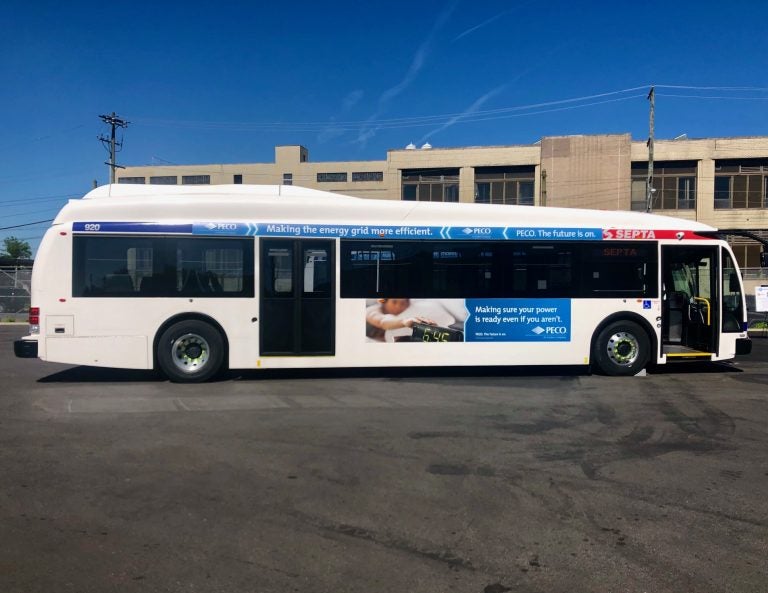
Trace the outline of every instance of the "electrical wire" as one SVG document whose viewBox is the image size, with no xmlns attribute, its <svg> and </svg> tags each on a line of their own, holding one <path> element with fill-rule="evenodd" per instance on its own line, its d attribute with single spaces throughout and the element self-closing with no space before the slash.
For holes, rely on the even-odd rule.
<svg viewBox="0 0 768 593">
<path fill-rule="evenodd" d="M 36 221 L 27 223 L 9 226 L 4 227 L 0 227 L 0 231 L 19 228 L 32 226 L 40 224 L 49 223 L 55 219 L 48 219 L 46 220 Z"/>
<path fill-rule="evenodd" d="M 657 97 L 691 98 L 696 99 L 711 99 L 734 100 L 752 100 L 763 101 L 768 100 L 768 96 L 764 97 L 745 97 L 723 96 L 692 95 L 673 94 L 663 93 L 656 93 Z"/>
<path fill-rule="evenodd" d="M 259 129 L 289 129 L 299 131 L 320 131 L 330 128 L 357 129 L 361 127 L 374 127 L 392 128 L 431 125 L 444 122 L 459 116 L 462 121 L 486 116 L 567 104 L 648 89 L 647 85 L 559 100 L 486 110 L 480 110 L 467 114 L 462 112 L 422 116 L 368 120 L 283 122 L 220 122 L 200 120 L 165 120 L 134 118 L 133 123 L 151 126 L 221 129 L 233 131 L 247 131 Z M 583 106 L 601 104 L 601 102 L 595 102 Z M 642 94 L 626 98 L 636 98 Z M 580 104 L 571 108 L 580 108 Z"/>
<path fill-rule="evenodd" d="M 475 111 L 471 113 L 452 113 L 407 117 L 365 120 L 316 121 L 282 122 L 278 121 L 268 122 L 221 122 L 206 120 L 172 120 L 141 118 L 134 118 L 134 123 L 149 126 L 238 131 L 273 130 L 313 132 L 331 129 L 346 131 L 367 127 L 375 127 L 381 129 L 394 129 L 406 127 L 420 127 L 444 123 L 456 117 L 459 122 L 484 121 L 504 118 L 500 116 L 518 112 L 531 112 L 524 115 L 533 115 L 552 112 L 552 110 L 531 111 L 546 107 L 570 104 L 643 90 L 653 87 L 661 89 L 706 90 L 715 90 L 731 92 L 768 92 L 768 87 L 729 86 L 702 86 L 684 85 L 648 84 L 623 89 L 546 102 Z M 573 109 L 604 104 L 600 101 L 568 106 Z M 622 100 L 646 96 L 643 94 L 615 99 Z M 698 95 L 679 95 L 680 97 L 705 98 Z M 749 97 L 722 97 L 736 99 L 749 99 Z M 677 96 L 670 94 L 663 94 L 660 96 Z"/>
<path fill-rule="evenodd" d="M 45 202 L 64 199 L 62 198 L 70 199 L 74 196 L 82 195 L 87 192 L 76 191 L 64 194 L 60 194 L 47 196 L 42 196 L 9 200 L 4 201 L 0 201 L 0 205 L 7 205 L 34 202 Z"/>
<path fill-rule="evenodd" d="M 734 87 L 724 86 L 701 86 L 679 85 L 672 85 L 656 84 L 654 85 L 648 85 L 657 88 L 677 89 L 700 90 L 711 90 L 734 91 L 768 92 L 768 87 L 732 86 Z"/>
</svg>

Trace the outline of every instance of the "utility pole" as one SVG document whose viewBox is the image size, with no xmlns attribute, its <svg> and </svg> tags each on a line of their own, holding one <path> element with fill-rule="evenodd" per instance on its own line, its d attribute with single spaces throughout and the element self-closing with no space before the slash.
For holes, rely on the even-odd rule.
<svg viewBox="0 0 768 593">
<path fill-rule="evenodd" d="M 103 122 L 111 126 L 111 132 L 110 137 L 100 136 L 98 138 L 107 149 L 109 153 L 110 157 L 109 161 L 105 162 L 110 168 L 110 184 L 115 183 L 115 168 L 125 168 L 116 164 L 116 150 L 122 147 L 122 142 L 116 142 L 116 128 L 126 128 L 130 122 L 122 119 L 113 112 L 111 115 L 98 115 Z"/>
<path fill-rule="evenodd" d="M 654 146 L 654 140 L 655 96 L 654 87 L 652 86 L 647 97 L 650 103 L 649 130 L 649 137 L 647 142 L 648 152 L 648 172 L 646 186 L 646 212 L 652 211 L 654 193 L 656 191 L 653 187 Z"/>
</svg>

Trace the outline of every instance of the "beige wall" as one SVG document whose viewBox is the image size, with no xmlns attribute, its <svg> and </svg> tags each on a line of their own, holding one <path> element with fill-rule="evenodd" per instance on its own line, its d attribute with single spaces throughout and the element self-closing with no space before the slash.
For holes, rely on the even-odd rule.
<svg viewBox="0 0 768 593">
<path fill-rule="evenodd" d="M 176 175 L 180 184 L 182 175 L 210 174 L 212 184 L 232 183 L 236 174 L 242 175 L 244 184 L 282 184 L 284 172 L 294 175 L 292 184 L 373 199 L 401 200 L 401 182 L 403 169 L 459 168 L 459 198 L 461 202 L 474 202 L 475 167 L 532 165 L 535 169 L 535 201 L 537 205 L 623 210 L 631 209 L 631 162 L 648 160 L 648 151 L 645 141 L 632 141 L 629 134 L 608 135 L 544 137 L 538 144 L 525 145 L 419 149 L 397 149 L 388 151 L 384 161 L 363 161 L 312 162 L 305 147 L 292 145 L 275 147 L 274 163 L 257 163 L 129 167 L 118 172 L 118 177 L 145 177 L 148 183 L 150 176 Z M 768 158 L 768 137 L 749 138 L 714 138 L 695 140 L 658 140 L 655 144 L 655 161 L 674 161 L 689 160 L 697 162 L 697 210 L 659 211 L 664 213 L 698 220 L 720 228 L 768 229 L 768 209 L 714 210 L 715 161 L 721 159 Z M 353 172 L 382 172 L 383 181 L 352 182 Z M 317 173 L 347 173 L 347 182 L 318 183 Z M 542 177 L 546 173 L 546 204 L 543 200 Z"/>
<path fill-rule="evenodd" d="M 594 208 L 612 210 L 630 210 L 630 184 L 631 170 L 629 134 L 605 136 L 571 136 L 543 138 L 541 142 L 541 169 L 546 171 L 547 187 L 547 206 Z"/>
</svg>

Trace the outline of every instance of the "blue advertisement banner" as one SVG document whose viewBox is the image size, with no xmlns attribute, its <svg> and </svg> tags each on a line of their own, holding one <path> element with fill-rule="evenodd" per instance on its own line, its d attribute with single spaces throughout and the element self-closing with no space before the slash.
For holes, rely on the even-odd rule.
<svg viewBox="0 0 768 593">
<path fill-rule="evenodd" d="M 130 233 L 177 233 L 207 236 L 245 236 L 364 239 L 402 240 L 415 239 L 475 240 L 543 240 L 582 241 L 603 239 L 602 229 L 596 228 L 505 227 L 453 227 L 423 226 L 357 225 L 322 223 L 266 223 L 209 221 L 183 224 L 171 224 L 120 222 L 77 222 L 72 225 L 75 232 Z"/>
<path fill-rule="evenodd" d="M 468 316 L 465 322 L 465 342 L 526 342 L 571 341 L 571 301 L 567 299 L 466 299 L 466 305 Z"/>
</svg>

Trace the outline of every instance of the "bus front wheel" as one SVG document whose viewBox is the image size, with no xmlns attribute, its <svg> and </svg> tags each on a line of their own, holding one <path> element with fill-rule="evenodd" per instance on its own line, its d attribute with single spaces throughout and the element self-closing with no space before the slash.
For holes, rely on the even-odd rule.
<svg viewBox="0 0 768 593">
<path fill-rule="evenodd" d="M 175 323 L 163 332 L 158 342 L 157 358 L 160 369 L 172 382 L 202 382 L 210 379 L 216 375 L 221 369 L 224 358 L 224 344 L 220 332 L 207 323 L 197 320 L 187 320 Z"/>
<path fill-rule="evenodd" d="M 634 375 L 641 371 L 649 361 L 650 353 L 650 341 L 646 332 L 637 323 L 630 321 L 617 321 L 609 324 L 599 332 L 594 343 L 593 352 L 593 362 L 597 369 L 604 374 L 611 376 L 627 376 Z"/>
</svg>

